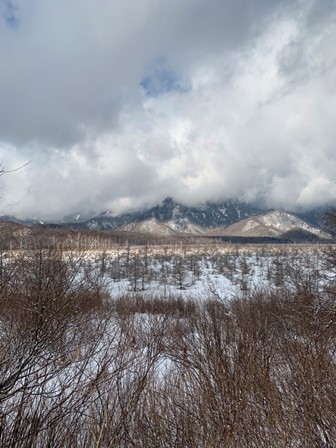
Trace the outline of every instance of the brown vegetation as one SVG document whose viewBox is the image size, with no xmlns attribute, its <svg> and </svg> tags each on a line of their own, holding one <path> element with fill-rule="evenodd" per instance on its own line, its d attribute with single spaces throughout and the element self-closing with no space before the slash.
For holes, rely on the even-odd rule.
<svg viewBox="0 0 336 448">
<path fill-rule="evenodd" d="M 335 289 L 331 278 L 323 293 L 315 287 L 316 279 L 307 276 L 297 265 L 288 273 L 275 254 L 270 273 L 279 284 L 274 291 L 244 292 L 243 296 L 228 302 L 221 300 L 211 288 L 208 297 L 199 302 L 169 296 L 146 298 L 138 287 L 136 294 L 115 299 L 109 295 L 104 285 L 105 257 L 91 267 L 81 252 L 67 252 L 43 245 L 2 262 L 0 296 L 0 447 L 163 447 L 221 447 L 226 448 L 277 447 L 336 447 L 336 320 Z M 149 269 L 144 252 L 140 265 L 130 252 L 127 266 L 127 249 L 122 268 L 139 278 Z M 232 259 L 224 255 L 216 261 L 223 271 L 231 271 Z M 175 263 L 177 284 L 181 279 L 181 259 L 177 257 Z M 185 256 L 185 263 L 195 268 L 195 258 Z M 244 276 L 249 268 L 242 258 L 241 271 Z M 283 281 L 285 275 L 292 280 L 290 289 Z M 334 263 L 330 252 L 327 262 Z"/>
</svg>

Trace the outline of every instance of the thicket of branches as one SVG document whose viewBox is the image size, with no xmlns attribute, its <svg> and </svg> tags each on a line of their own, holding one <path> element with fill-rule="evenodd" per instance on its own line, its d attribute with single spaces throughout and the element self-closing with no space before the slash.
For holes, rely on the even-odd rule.
<svg viewBox="0 0 336 448">
<path fill-rule="evenodd" d="M 327 279 L 323 293 L 310 285 L 312 280 L 296 267 L 294 289 L 282 284 L 274 291 L 245 292 L 242 296 L 228 302 L 219 299 L 215 291 L 202 301 L 183 300 L 178 297 L 146 298 L 140 294 L 116 299 L 110 296 L 104 282 L 104 273 L 100 265 L 88 267 L 83 254 L 42 247 L 18 253 L 10 260 L 2 260 L 0 284 L 0 447 L 166 447 L 247 447 L 336 447 L 336 310 L 334 278 Z M 332 250 L 325 262 L 332 265 L 334 259 Z"/>
</svg>

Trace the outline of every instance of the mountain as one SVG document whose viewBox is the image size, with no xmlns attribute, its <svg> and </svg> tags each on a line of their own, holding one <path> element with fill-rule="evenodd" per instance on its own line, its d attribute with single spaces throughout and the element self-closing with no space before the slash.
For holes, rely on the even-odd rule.
<svg viewBox="0 0 336 448">
<path fill-rule="evenodd" d="M 7 215 L 4 215 L 0 216 L 0 221 L 2 222 L 6 222 L 19 224 L 26 225 L 39 225 L 44 224 L 44 221 L 36 217 L 34 217 L 28 218 L 23 220 L 23 219 L 16 218 L 15 216 Z"/>
<path fill-rule="evenodd" d="M 159 205 L 148 210 L 146 214 L 156 218 L 160 222 L 172 221 L 181 226 L 180 230 L 184 230 L 184 227 L 187 222 L 203 227 L 225 226 L 238 221 L 244 218 L 261 212 L 262 211 L 246 203 L 237 201 L 227 201 L 220 203 L 207 202 L 197 207 L 191 207 L 178 203 L 172 198 L 168 197 Z"/>
<path fill-rule="evenodd" d="M 227 201 L 220 203 L 207 202 L 197 207 L 190 207 L 175 201 L 172 197 L 168 197 L 159 204 L 147 210 L 116 216 L 106 212 L 81 224 L 90 229 L 116 229 L 127 232 L 153 234 L 161 236 L 171 236 L 185 234 L 251 238 L 277 238 L 295 241 L 312 241 L 316 239 L 329 239 L 330 235 L 315 224 L 322 215 L 321 209 L 315 213 L 311 212 L 309 216 L 314 224 L 310 223 L 296 215 L 281 210 L 262 210 L 245 203 L 237 201 Z"/>
<path fill-rule="evenodd" d="M 180 232 L 176 231 L 168 225 L 159 222 L 154 218 L 149 218 L 151 219 L 144 220 L 137 223 L 133 223 L 127 224 L 120 229 L 122 231 L 137 233 L 151 234 L 161 236 L 177 236 Z"/>
<path fill-rule="evenodd" d="M 184 234 L 252 238 L 286 238 L 297 241 L 325 238 L 329 238 L 328 229 L 323 226 L 323 216 L 325 209 L 320 208 L 307 213 L 295 214 L 277 210 L 261 210 L 246 203 L 235 200 L 229 200 L 219 203 L 208 202 L 195 206 L 188 206 L 177 201 L 169 196 L 160 203 L 153 207 L 116 216 L 111 211 L 106 211 L 95 217 L 87 219 L 87 215 L 76 213 L 69 215 L 55 225 L 60 226 L 69 226 L 73 228 L 96 230 L 118 230 L 126 232 L 172 236 Z M 13 217 L 7 216 L 0 219 L 19 223 L 44 224 L 41 220 L 34 218 L 26 221 L 18 220 Z"/>
<path fill-rule="evenodd" d="M 73 223 L 74 226 L 78 226 L 93 229 L 114 230 L 119 228 L 123 228 L 126 224 L 137 223 L 154 218 L 159 223 L 169 224 L 169 227 L 178 232 L 197 233 L 203 233 L 210 227 L 227 226 L 244 218 L 261 213 L 261 210 L 246 203 L 237 201 L 227 201 L 220 203 L 215 203 L 207 202 L 197 207 L 190 207 L 175 201 L 172 197 L 168 197 L 159 204 L 149 209 L 121 215 L 115 216 L 109 212 L 105 212 L 98 216 L 81 223 Z"/>
<path fill-rule="evenodd" d="M 223 236 L 256 237 L 270 237 L 296 239 L 304 240 L 305 239 L 314 239 L 314 237 L 320 239 L 329 239 L 331 238 L 330 234 L 317 227 L 310 224 L 294 215 L 284 211 L 274 210 L 255 216 L 243 220 L 233 224 L 224 229 L 218 229 L 212 233 Z"/>
<path fill-rule="evenodd" d="M 140 221 L 138 213 L 132 213 L 115 216 L 108 212 L 104 212 L 97 216 L 82 222 L 78 222 L 68 223 L 73 227 L 85 228 L 93 230 L 115 230 L 120 228 L 127 224 Z"/>
<path fill-rule="evenodd" d="M 160 222 L 155 218 L 150 218 L 139 222 L 138 223 L 134 222 L 125 225 L 118 230 L 127 232 L 138 233 L 152 234 L 158 236 L 174 236 L 186 234 L 200 235 L 206 235 L 208 231 L 207 228 L 198 226 L 192 223 L 185 219 L 177 222 L 173 220 L 165 222 Z"/>
</svg>

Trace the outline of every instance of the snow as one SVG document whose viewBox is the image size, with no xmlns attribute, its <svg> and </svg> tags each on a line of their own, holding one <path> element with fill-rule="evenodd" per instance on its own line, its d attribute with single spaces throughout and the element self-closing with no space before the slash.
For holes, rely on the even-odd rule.
<svg viewBox="0 0 336 448">
<path fill-rule="evenodd" d="M 151 218 L 151 219 L 144 221 L 143 221 L 136 226 L 134 228 L 135 231 L 143 233 L 157 234 L 160 235 L 170 235 L 174 232 L 169 227 L 164 224 L 158 223 L 155 218 Z"/>
<path fill-rule="evenodd" d="M 180 246 L 172 247 L 157 246 L 144 248 L 138 247 L 131 248 L 127 256 L 121 249 L 118 253 L 105 252 L 104 256 L 106 267 L 105 280 L 112 298 L 140 294 L 147 298 L 176 296 L 188 299 L 205 300 L 214 296 L 221 299 L 231 299 L 247 292 L 264 288 L 271 290 L 283 285 L 295 287 L 291 273 L 301 271 L 300 277 L 319 275 L 317 287 L 322 289 L 324 282 L 322 273 L 323 259 L 321 252 L 313 247 L 291 248 L 261 246 L 253 250 L 246 248 L 229 248 L 224 245 L 207 249 L 193 249 Z M 101 256 L 93 253 L 87 257 L 99 268 Z M 125 260 L 129 257 L 129 267 Z"/>
<path fill-rule="evenodd" d="M 227 216 L 226 207 L 220 207 L 219 210 L 224 216 Z"/>
<path fill-rule="evenodd" d="M 283 233 L 295 229 L 295 228 L 304 230 L 322 238 L 329 238 L 330 236 L 326 233 L 317 228 L 310 225 L 297 217 L 286 212 L 280 211 L 274 211 L 257 218 L 258 220 L 268 227 L 273 227 L 277 229 Z"/>
<path fill-rule="evenodd" d="M 259 226 L 259 223 L 252 219 L 250 220 L 248 220 L 248 221 L 244 226 L 242 230 L 243 234 L 245 232 L 247 232 Z"/>
<path fill-rule="evenodd" d="M 171 220 L 167 222 L 166 225 L 175 231 L 180 232 L 195 234 L 203 234 L 207 232 L 207 229 L 203 228 L 202 227 L 192 223 L 187 219 L 180 219 L 176 221 Z"/>
</svg>

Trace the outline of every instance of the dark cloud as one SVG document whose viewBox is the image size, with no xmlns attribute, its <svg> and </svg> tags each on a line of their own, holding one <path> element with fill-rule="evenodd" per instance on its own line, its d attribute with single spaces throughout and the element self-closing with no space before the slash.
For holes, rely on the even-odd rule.
<svg viewBox="0 0 336 448">
<path fill-rule="evenodd" d="M 311 0 L 308 4 L 310 4 L 310 8 L 306 17 L 306 20 L 309 27 L 316 27 L 320 28 L 323 23 L 330 23 L 331 20 L 335 19 L 336 11 L 336 6 L 334 0 Z"/>
</svg>

